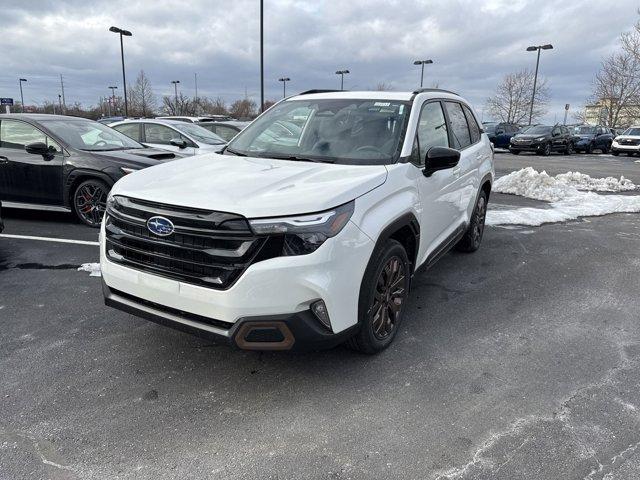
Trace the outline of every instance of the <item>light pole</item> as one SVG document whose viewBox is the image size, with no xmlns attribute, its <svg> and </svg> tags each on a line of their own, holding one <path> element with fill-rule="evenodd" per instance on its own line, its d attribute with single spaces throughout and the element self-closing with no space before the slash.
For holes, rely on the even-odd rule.
<svg viewBox="0 0 640 480">
<path fill-rule="evenodd" d="M 530 110 L 529 125 L 531 125 L 534 105 L 536 91 L 538 70 L 539 66 L 540 54 L 541 50 L 549 50 L 554 48 L 550 43 L 545 45 L 535 46 L 531 46 L 527 47 L 526 51 L 537 51 L 537 58 L 534 79 L 533 89 Z"/>
<path fill-rule="evenodd" d="M 334 73 L 341 76 L 341 85 L 340 90 L 344 90 L 343 85 L 344 85 L 343 80 L 344 82 L 344 76 L 345 74 L 349 74 L 351 72 L 347 69 L 343 69 L 345 70 L 339 70 Z"/>
<path fill-rule="evenodd" d="M 24 113 L 24 105 L 22 82 L 27 82 L 27 79 L 23 78 L 19 78 L 19 82 L 21 99 L 21 112 Z"/>
<path fill-rule="evenodd" d="M 122 66 L 123 82 L 124 95 L 125 109 L 125 117 L 128 117 L 128 106 L 126 86 L 125 65 L 124 61 L 123 44 L 123 36 L 132 36 L 132 33 L 130 31 L 118 28 L 118 27 L 113 26 L 108 29 L 113 33 L 117 33 L 120 35 L 121 55 Z"/>
<path fill-rule="evenodd" d="M 425 64 L 433 64 L 433 61 L 430 59 L 426 60 L 418 60 L 414 61 L 414 65 L 421 65 L 421 71 L 420 88 L 423 88 L 424 67 Z"/>
<path fill-rule="evenodd" d="M 116 113 L 115 90 L 116 89 L 119 87 L 115 86 L 110 86 L 107 88 L 111 89 L 112 93 L 112 97 L 111 102 L 113 104 L 114 110 L 114 114 Z M 109 102 L 109 116 L 111 116 L 111 105 Z"/>
<path fill-rule="evenodd" d="M 59 106 L 61 113 L 63 112 L 62 101 L 62 95 L 60 94 L 58 94 Z"/>
<path fill-rule="evenodd" d="M 260 0 L 260 72 L 261 94 L 261 104 L 260 111 L 264 113 L 264 1 Z"/>
<path fill-rule="evenodd" d="M 175 114 L 178 115 L 178 102 L 177 85 L 181 82 L 178 80 L 174 80 L 170 82 L 174 85 L 175 103 Z"/>
<path fill-rule="evenodd" d="M 283 78 L 279 78 L 278 81 L 283 82 L 283 98 L 286 98 L 286 82 L 290 81 L 290 78 L 288 77 L 281 77 Z"/>
</svg>

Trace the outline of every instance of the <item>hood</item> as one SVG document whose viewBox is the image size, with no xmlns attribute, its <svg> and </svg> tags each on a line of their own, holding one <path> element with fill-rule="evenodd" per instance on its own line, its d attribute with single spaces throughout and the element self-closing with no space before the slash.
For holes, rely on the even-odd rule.
<svg viewBox="0 0 640 480">
<path fill-rule="evenodd" d="M 513 137 L 513 138 L 527 140 L 531 140 L 536 138 L 545 137 L 545 138 L 549 136 L 549 134 L 528 134 L 524 133 L 522 134 L 518 134 Z"/>
<path fill-rule="evenodd" d="M 614 138 L 615 141 L 626 140 L 640 140 L 640 136 L 628 135 L 619 135 Z"/>
<path fill-rule="evenodd" d="M 226 143 L 220 144 L 215 144 L 213 145 L 209 144 L 199 143 L 199 151 L 198 155 L 208 153 L 216 153 L 221 151 L 226 145 Z"/>
<path fill-rule="evenodd" d="M 112 161 L 120 162 L 124 165 L 146 167 L 156 165 L 160 163 L 178 158 L 184 157 L 173 152 L 152 148 L 139 148 L 137 149 L 120 150 L 100 152 L 89 152 L 96 158 L 101 158 Z"/>
<path fill-rule="evenodd" d="M 596 135 L 594 134 L 575 134 L 574 136 L 579 138 L 583 140 L 589 140 L 595 138 Z"/>
<path fill-rule="evenodd" d="M 160 203 L 235 213 L 251 218 L 291 215 L 322 211 L 350 201 L 383 184 L 386 180 L 387 170 L 384 165 L 364 166 L 344 165 L 211 154 L 191 157 L 174 162 L 170 162 L 125 176 L 112 188 L 112 193 Z"/>
</svg>

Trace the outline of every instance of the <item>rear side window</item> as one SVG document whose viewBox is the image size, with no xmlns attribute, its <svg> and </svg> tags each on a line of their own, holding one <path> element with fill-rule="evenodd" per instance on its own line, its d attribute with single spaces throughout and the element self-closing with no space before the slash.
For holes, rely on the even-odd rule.
<svg viewBox="0 0 640 480">
<path fill-rule="evenodd" d="M 466 118 L 461 105 L 459 103 L 449 102 L 445 102 L 445 107 L 449 118 L 450 126 L 453 142 L 453 148 L 460 149 L 467 147 L 471 144 L 471 138 Z"/>
<path fill-rule="evenodd" d="M 12 120 L 2 120 L 0 123 L 0 146 L 3 148 L 10 148 L 24 150 L 25 146 L 29 144 L 38 142 L 45 143 L 47 142 L 47 138 L 41 131 L 29 124 L 24 122 Z"/>
<path fill-rule="evenodd" d="M 448 147 L 449 143 L 447 127 L 441 103 L 436 101 L 424 104 L 421 111 L 417 130 L 416 145 L 414 148 L 413 163 L 419 165 L 424 164 L 426 154 L 431 147 L 437 146 Z"/>
<path fill-rule="evenodd" d="M 140 134 L 140 124 L 136 123 L 131 123 L 125 124 L 118 125 L 113 128 L 123 134 L 139 142 L 141 141 Z"/>
<path fill-rule="evenodd" d="M 471 110 L 465 105 L 463 105 L 463 109 L 466 117 L 469 129 L 471 142 L 472 144 L 478 142 L 480 139 L 480 129 Z M 506 124 L 503 128 L 506 134 L 510 132 L 510 126 Z"/>
</svg>

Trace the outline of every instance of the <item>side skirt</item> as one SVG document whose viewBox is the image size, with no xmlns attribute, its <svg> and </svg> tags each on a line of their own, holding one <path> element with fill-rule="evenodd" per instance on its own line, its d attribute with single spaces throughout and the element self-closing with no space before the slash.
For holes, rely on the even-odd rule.
<svg viewBox="0 0 640 480">
<path fill-rule="evenodd" d="M 34 204 L 17 202 L 2 201 L 2 208 L 12 208 L 34 210 L 46 211 L 63 212 L 71 212 L 71 209 L 63 206 Z"/>
<path fill-rule="evenodd" d="M 421 272 L 430 268 L 456 245 L 462 238 L 468 227 L 468 224 L 462 224 L 434 250 L 414 273 Z"/>
</svg>

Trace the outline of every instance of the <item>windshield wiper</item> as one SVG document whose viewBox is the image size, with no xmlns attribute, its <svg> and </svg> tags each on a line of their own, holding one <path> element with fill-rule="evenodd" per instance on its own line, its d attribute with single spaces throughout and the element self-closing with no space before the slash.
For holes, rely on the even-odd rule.
<svg viewBox="0 0 640 480">
<path fill-rule="evenodd" d="M 263 157 L 268 158 L 283 160 L 300 161 L 312 162 L 317 163 L 334 163 L 334 161 L 327 159 L 317 159 L 297 156 L 295 155 L 262 155 Z"/>
<path fill-rule="evenodd" d="M 226 147 L 222 153 L 226 153 L 228 152 L 232 154 L 233 155 L 244 157 L 248 156 L 247 155 L 238 151 Z"/>
</svg>

